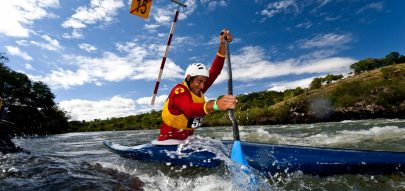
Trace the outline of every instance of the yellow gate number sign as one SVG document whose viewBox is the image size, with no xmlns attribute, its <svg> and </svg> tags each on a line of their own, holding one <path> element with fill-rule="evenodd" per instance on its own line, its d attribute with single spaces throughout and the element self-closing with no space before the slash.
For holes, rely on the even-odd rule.
<svg viewBox="0 0 405 191">
<path fill-rule="evenodd" d="M 132 0 L 132 2 L 130 12 L 132 14 L 145 18 L 145 19 L 148 18 L 149 14 L 152 4 L 152 0 Z"/>
</svg>

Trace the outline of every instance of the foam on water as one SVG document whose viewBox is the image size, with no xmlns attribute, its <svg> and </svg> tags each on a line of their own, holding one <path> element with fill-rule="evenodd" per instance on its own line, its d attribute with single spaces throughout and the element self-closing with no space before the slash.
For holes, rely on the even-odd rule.
<svg viewBox="0 0 405 191">
<path fill-rule="evenodd" d="M 344 120 L 339 123 L 353 123 L 357 121 L 354 120 Z"/>
<path fill-rule="evenodd" d="M 159 171 L 157 174 L 151 176 L 147 175 L 144 175 L 140 177 L 145 184 L 144 189 L 152 191 L 170 191 L 174 190 L 183 191 L 191 191 L 189 190 L 198 191 L 217 190 L 230 191 L 232 190 L 232 186 L 229 180 L 223 177 L 214 174 L 210 175 L 202 176 L 194 178 L 180 177 L 172 178 L 166 175 Z"/>
<path fill-rule="evenodd" d="M 397 126 L 388 126 L 380 127 L 376 126 L 366 130 L 359 130 L 355 131 L 349 130 L 343 130 L 332 134 L 330 133 L 322 133 L 310 136 L 304 139 L 301 143 L 307 145 L 324 146 L 322 145 L 331 146 L 337 146 L 341 145 L 354 144 L 367 141 L 367 140 L 371 140 L 374 142 L 381 142 L 389 140 L 391 141 L 404 139 L 405 135 L 405 129 L 398 128 Z"/>
<path fill-rule="evenodd" d="M 139 145 L 133 146 L 126 146 L 114 143 L 113 144 L 112 142 L 111 147 L 118 150 L 127 150 L 136 149 L 140 149 L 148 145 L 146 144 Z"/>
<path fill-rule="evenodd" d="M 61 151 L 55 152 L 55 154 L 67 157 L 81 156 L 88 155 L 97 155 L 101 154 L 108 153 L 108 151 L 102 150 L 93 150 L 89 151 L 66 151 L 68 152 Z"/>
<path fill-rule="evenodd" d="M 287 129 L 281 132 L 273 127 L 255 127 L 254 131 L 241 133 L 242 140 L 261 142 L 276 144 L 301 145 L 306 146 L 324 146 L 339 147 L 349 145 L 355 145 L 359 143 L 364 143 L 371 142 L 376 144 L 380 143 L 384 143 L 388 141 L 392 142 L 405 140 L 405 129 L 394 125 L 380 126 L 355 126 L 360 129 L 355 129 L 351 127 L 343 126 L 339 127 L 336 125 L 330 124 L 326 125 L 322 124 L 323 127 L 316 127 L 317 129 L 304 130 L 310 126 L 302 126 L 301 131 L 296 130 L 290 131 L 289 127 L 284 127 Z M 343 128 L 349 128 L 352 130 L 346 130 Z M 344 130 L 338 130 L 339 128 Z"/>
<path fill-rule="evenodd" d="M 269 133 L 269 132 L 261 128 L 257 128 L 256 131 L 249 133 L 244 133 L 242 134 L 242 138 L 246 140 L 260 140 L 260 142 L 263 142 L 276 144 L 285 142 L 284 138 L 282 135 L 273 133 Z"/>
</svg>

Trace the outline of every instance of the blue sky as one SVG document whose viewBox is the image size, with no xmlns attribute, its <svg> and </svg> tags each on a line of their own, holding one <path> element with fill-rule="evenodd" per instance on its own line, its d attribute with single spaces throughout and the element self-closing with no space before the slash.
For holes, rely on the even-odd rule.
<svg viewBox="0 0 405 191">
<path fill-rule="evenodd" d="M 148 111 L 152 109 L 160 110 L 172 86 L 181 81 L 186 67 L 193 62 L 200 62 L 209 66 L 218 48 L 218 33 L 225 27 L 231 30 L 235 40 L 230 44 L 235 94 L 242 94 L 259 91 L 274 90 L 280 91 L 297 87 L 307 87 L 313 78 L 329 74 L 348 74 L 350 65 L 358 60 L 370 57 L 379 59 L 393 50 L 405 55 L 405 1 L 327 0 L 280 0 L 276 1 L 260 0 L 188 0 L 182 1 L 189 6 L 181 9 L 158 93 L 157 105 L 150 107 L 150 101 L 174 15 L 177 6 L 169 0 L 154 0 L 148 20 L 129 14 L 131 1 L 127 0 L 1 0 L 0 5 L 0 52 L 5 52 L 10 60 L 7 64 L 11 69 L 27 74 L 32 80 L 46 82 L 56 96 L 55 102 L 75 120 L 87 120 L 126 116 Z M 214 98 L 227 92 L 227 76 L 225 67 L 222 73 L 214 85 L 206 93 L 207 98 Z"/>
</svg>

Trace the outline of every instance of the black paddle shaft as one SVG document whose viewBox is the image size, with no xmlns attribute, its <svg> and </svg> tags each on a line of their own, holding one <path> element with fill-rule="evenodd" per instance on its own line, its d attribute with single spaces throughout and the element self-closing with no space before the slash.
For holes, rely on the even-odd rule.
<svg viewBox="0 0 405 191">
<path fill-rule="evenodd" d="M 230 56 L 229 43 L 225 36 L 226 53 L 226 57 L 228 70 L 228 93 L 229 95 L 233 95 L 233 87 L 232 76 L 232 72 Z M 229 109 L 228 112 L 229 119 L 231 120 L 233 126 L 233 130 L 234 140 L 240 141 L 238 125 L 236 120 L 234 116 L 234 111 L 233 109 Z"/>
</svg>

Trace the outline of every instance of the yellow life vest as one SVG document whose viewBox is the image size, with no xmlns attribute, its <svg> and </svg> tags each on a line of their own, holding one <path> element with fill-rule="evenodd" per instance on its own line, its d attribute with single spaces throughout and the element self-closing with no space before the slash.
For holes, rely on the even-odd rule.
<svg viewBox="0 0 405 191">
<path fill-rule="evenodd" d="M 162 119 L 165 124 L 171 127 L 178 129 L 188 130 L 192 130 L 202 125 L 203 119 L 203 117 L 193 118 L 189 119 L 183 114 L 177 115 L 171 114 L 168 108 L 169 100 L 170 99 L 167 99 L 163 107 L 162 114 Z M 200 96 L 196 95 L 190 90 L 185 82 L 183 82 L 183 84 L 191 94 L 193 103 L 205 103 L 205 97 L 203 93 L 202 94 L 202 91 Z M 185 92 L 184 88 L 180 86 L 175 89 L 174 93 L 177 94 Z"/>
</svg>

